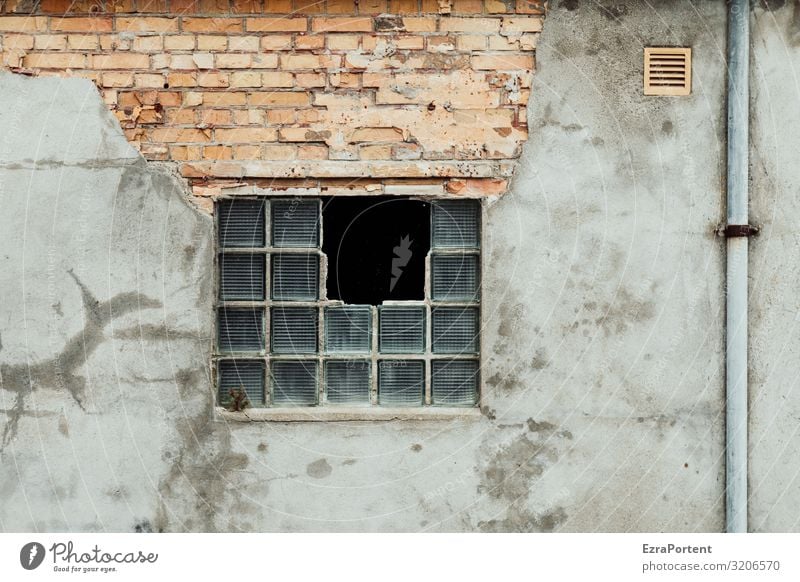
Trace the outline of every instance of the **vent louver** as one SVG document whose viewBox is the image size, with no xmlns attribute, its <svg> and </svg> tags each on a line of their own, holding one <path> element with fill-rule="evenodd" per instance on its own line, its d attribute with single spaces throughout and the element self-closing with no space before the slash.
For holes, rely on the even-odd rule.
<svg viewBox="0 0 800 582">
<path fill-rule="evenodd" d="M 478 352 L 478 310 L 474 308 L 446 307 L 437 307 L 432 310 L 432 348 L 434 353 L 457 354 L 470 354 Z"/>
<path fill-rule="evenodd" d="M 219 312 L 218 329 L 220 350 L 225 351 L 263 351 L 263 311 L 259 308 L 243 308 L 239 309 L 227 308 L 221 308 Z"/>
<path fill-rule="evenodd" d="M 318 295 L 318 259 L 317 255 L 295 254 L 281 254 L 272 256 L 272 300 L 316 300 Z"/>
<path fill-rule="evenodd" d="M 220 402 L 227 403 L 230 399 L 229 390 L 243 388 L 252 406 L 264 404 L 264 365 L 261 361 L 239 360 L 223 360 L 218 363 L 219 379 L 219 396 Z"/>
<path fill-rule="evenodd" d="M 422 353 L 425 348 L 425 311 L 423 307 L 406 307 L 380 306 L 379 311 L 379 351 L 383 353 Z"/>
<path fill-rule="evenodd" d="M 450 255 L 439 254 L 432 257 L 432 292 L 434 300 L 447 301 L 473 301 L 477 299 L 479 271 L 477 255 L 468 254 Z"/>
<path fill-rule="evenodd" d="M 413 360 L 384 360 L 379 362 L 378 392 L 379 404 L 387 406 L 419 406 L 423 404 L 424 386 L 424 362 Z"/>
<path fill-rule="evenodd" d="M 264 256 L 251 254 L 223 254 L 220 258 L 220 299 L 225 300 L 264 300 L 265 275 Z"/>
<path fill-rule="evenodd" d="M 371 311 L 369 306 L 347 306 L 345 307 L 330 307 L 325 310 L 325 344 L 327 352 L 350 353 L 366 353 L 370 351 L 371 339 Z"/>
<path fill-rule="evenodd" d="M 648 47 L 644 51 L 644 95 L 682 96 L 689 95 L 691 91 L 691 48 L 674 48 L 666 47 L 662 48 Z"/>
<path fill-rule="evenodd" d="M 272 242 L 274 247 L 292 247 L 313 248 L 318 245 L 319 219 L 319 205 L 317 201 L 306 201 L 283 200 L 273 202 L 271 209 L 272 219 Z"/>
<path fill-rule="evenodd" d="M 317 353 L 317 324 L 318 312 L 315 308 L 293 307 L 272 307 L 271 327 L 272 351 L 281 354 L 304 354 Z"/>
<path fill-rule="evenodd" d="M 265 242 L 264 202 L 253 200 L 233 200 L 220 203 L 218 223 L 220 242 L 222 247 L 263 247 Z"/>
<path fill-rule="evenodd" d="M 370 365 L 368 361 L 358 360 L 351 361 L 328 361 L 325 366 L 325 379 L 328 402 L 336 404 L 370 404 Z"/>
<path fill-rule="evenodd" d="M 432 205 L 433 218 L 432 243 L 433 248 L 477 248 L 479 244 L 479 218 L 480 206 L 478 202 L 470 200 L 461 201 L 438 201 Z"/>
<path fill-rule="evenodd" d="M 274 404 L 288 406 L 312 406 L 317 404 L 317 363 L 312 361 L 273 361 L 271 365 L 272 389 L 272 399 Z"/>
</svg>

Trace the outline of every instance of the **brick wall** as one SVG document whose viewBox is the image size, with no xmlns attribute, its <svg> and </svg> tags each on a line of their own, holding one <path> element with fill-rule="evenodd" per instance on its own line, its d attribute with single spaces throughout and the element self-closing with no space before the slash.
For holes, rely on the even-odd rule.
<svg viewBox="0 0 800 582">
<path fill-rule="evenodd" d="M 0 16 L 0 52 L 3 68 L 28 75 L 73 75 L 93 80 L 130 140 L 148 160 L 175 161 L 200 197 L 269 186 L 310 194 L 345 192 L 482 195 L 502 193 L 527 134 L 525 107 L 529 94 L 536 42 L 544 16 L 542 2 L 416 1 L 328 1 L 302 7 L 287 1 L 189 1 L 153 2 L 122 0 L 116 3 L 6 0 Z"/>
</svg>

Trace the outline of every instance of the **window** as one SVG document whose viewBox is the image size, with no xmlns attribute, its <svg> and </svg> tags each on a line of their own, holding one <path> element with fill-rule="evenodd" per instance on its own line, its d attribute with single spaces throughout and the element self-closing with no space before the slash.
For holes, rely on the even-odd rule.
<svg viewBox="0 0 800 582">
<path fill-rule="evenodd" d="M 479 401 L 480 203 L 470 200 L 438 200 L 430 202 L 392 197 L 317 199 L 264 198 L 219 200 L 216 214 L 219 246 L 218 269 L 217 338 L 214 361 L 219 404 L 227 406 L 236 392 L 242 391 L 252 407 L 358 406 L 363 407 L 472 407 Z"/>
</svg>

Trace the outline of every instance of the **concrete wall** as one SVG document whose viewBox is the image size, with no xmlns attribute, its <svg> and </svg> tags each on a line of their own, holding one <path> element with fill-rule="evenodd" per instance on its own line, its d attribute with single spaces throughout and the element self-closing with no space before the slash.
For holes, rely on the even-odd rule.
<svg viewBox="0 0 800 582">
<path fill-rule="evenodd" d="M 486 210 L 483 303 L 483 414 L 475 418 L 418 422 L 230 423 L 216 417 L 207 373 L 212 331 L 212 236 L 210 219 L 187 204 L 181 181 L 137 156 L 88 81 L 0 76 L 0 249 L 2 344 L 0 530 L 446 531 L 720 531 L 724 525 L 723 496 L 723 247 L 712 231 L 723 218 L 725 5 L 721 2 L 553 2 L 539 43 L 529 116 L 530 136 L 509 193 Z M 694 49 L 694 88 L 690 98 L 642 97 L 642 46 L 687 45 Z M 765 436 L 757 446 L 788 459 L 794 450 L 773 445 L 794 433 L 790 412 L 761 407 L 752 422 Z M 786 515 L 790 498 L 763 486 L 754 493 L 754 511 Z M 792 126 L 773 124 L 773 110 L 763 110 L 760 154 L 777 149 L 769 135 L 788 140 Z M 793 470 L 758 460 L 753 471 L 792 484 Z M 790 384 L 772 376 L 762 393 L 789 396 Z M 758 529 L 789 529 L 797 526 L 776 516 L 753 524 Z M 791 283 L 793 272 L 781 272 L 777 253 L 758 262 Z M 785 13 L 781 22 L 758 16 L 759 27 L 784 30 L 792 19 Z M 793 183 L 787 158 L 771 156 L 786 184 Z M 769 376 L 768 344 L 752 373 Z M 796 244 L 787 219 L 779 238 L 781 248 Z M 779 74 L 769 67 L 762 84 L 772 90 Z M 755 323 L 754 342 L 770 333 Z"/>
<path fill-rule="evenodd" d="M 762 234 L 751 243 L 750 268 L 750 460 L 750 528 L 754 531 L 798 531 L 800 523 L 796 508 L 800 497 L 800 423 L 800 404 L 797 371 L 800 366 L 798 315 L 800 311 L 800 294 L 798 290 L 800 237 L 800 200 L 798 193 L 800 170 L 797 160 L 800 120 L 797 114 L 797 104 L 800 97 L 800 5 L 796 2 L 769 2 L 755 10 L 752 25 L 751 92 L 751 223 L 762 226 Z"/>
</svg>

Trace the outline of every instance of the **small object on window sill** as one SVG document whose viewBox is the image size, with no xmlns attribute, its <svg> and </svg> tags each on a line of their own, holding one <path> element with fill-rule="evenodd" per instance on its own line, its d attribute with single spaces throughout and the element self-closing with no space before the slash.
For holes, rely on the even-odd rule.
<svg viewBox="0 0 800 582">
<path fill-rule="evenodd" d="M 244 412 L 246 408 L 250 406 L 250 404 L 243 386 L 237 389 L 233 388 L 228 392 L 231 400 L 227 409 L 228 412 L 237 413 Z"/>
<path fill-rule="evenodd" d="M 218 407 L 218 418 L 228 421 L 255 422 L 315 422 L 372 421 L 376 422 L 397 421 L 434 421 L 457 420 L 473 420 L 482 417 L 479 407 L 352 407 L 336 406 L 319 406 L 317 407 L 289 407 L 251 408 L 237 412 Z"/>
</svg>

